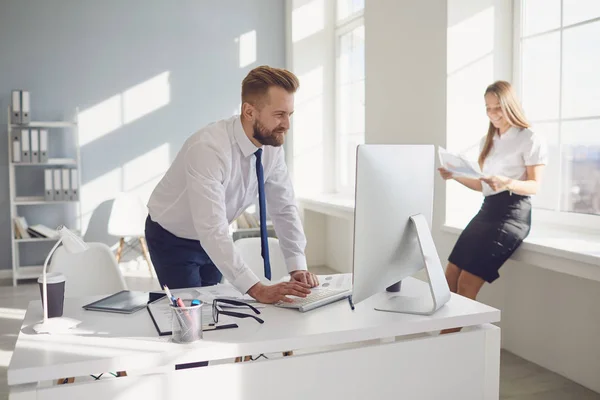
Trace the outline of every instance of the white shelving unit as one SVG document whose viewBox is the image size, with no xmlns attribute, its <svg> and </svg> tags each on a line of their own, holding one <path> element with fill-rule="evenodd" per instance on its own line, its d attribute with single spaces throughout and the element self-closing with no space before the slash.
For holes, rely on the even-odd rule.
<svg viewBox="0 0 600 400">
<path fill-rule="evenodd" d="M 66 160 L 62 162 L 50 161 L 49 161 L 45 163 L 15 163 L 11 162 L 10 164 L 11 164 L 24 167 L 28 166 L 32 167 L 49 166 L 76 166 L 78 162 L 74 159 L 69 159 L 68 161 Z"/>
<path fill-rule="evenodd" d="M 11 124 L 10 107 L 7 116 L 7 129 L 9 165 L 10 214 L 12 261 L 12 276 L 13 286 L 16 286 L 19 280 L 30 279 L 35 279 L 41 274 L 43 265 L 21 265 L 20 258 L 20 245 L 24 243 L 51 243 L 57 240 L 49 238 L 37 238 L 17 239 L 15 233 L 14 218 L 19 215 L 19 209 L 26 207 L 43 207 L 51 204 L 72 203 L 77 207 L 76 215 L 77 227 L 71 227 L 77 230 L 81 230 L 81 205 L 80 200 L 74 201 L 45 201 L 43 196 L 17 196 L 16 170 L 20 168 L 38 168 L 42 170 L 46 167 L 74 167 L 78 169 L 78 186 L 81 191 L 81 170 L 78 128 L 77 121 L 35 121 L 25 124 Z M 70 129 L 76 154 L 72 155 L 72 158 L 50 160 L 44 163 L 38 163 L 12 162 L 12 130 L 17 129 L 31 129 L 34 128 L 48 128 L 48 144 L 52 142 L 53 133 L 59 130 Z"/>
</svg>

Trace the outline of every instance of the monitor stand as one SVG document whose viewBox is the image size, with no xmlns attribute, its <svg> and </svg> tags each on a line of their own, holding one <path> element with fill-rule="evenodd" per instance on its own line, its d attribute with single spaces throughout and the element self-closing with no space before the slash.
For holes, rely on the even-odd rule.
<svg viewBox="0 0 600 400">
<path fill-rule="evenodd" d="M 450 299 L 450 291 L 445 276 L 444 270 L 442 266 L 430 231 L 425 217 L 421 213 L 410 217 L 410 220 L 414 225 L 418 241 L 428 277 L 431 297 L 427 294 L 417 297 L 412 297 L 400 295 L 394 295 L 393 292 L 399 292 L 401 281 L 387 288 L 387 292 L 391 292 L 386 299 L 382 303 L 375 307 L 376 310 L 382 311 L 426 315 L 430 315 L 434 313 Z"/>
</svg>

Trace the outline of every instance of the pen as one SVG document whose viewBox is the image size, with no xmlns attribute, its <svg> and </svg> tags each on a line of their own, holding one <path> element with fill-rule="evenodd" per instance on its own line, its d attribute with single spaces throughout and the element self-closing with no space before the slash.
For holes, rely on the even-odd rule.
<svg viewBox="0 0 600 400">
<path fill-rule="evenodd" d="M 166 285 L 163 287 L 167 296 L 171 301 L 173 305 L 177 306 L 176 300 L 170 291 L 169 289 Z"/>
<path fill-rule="evenodd" d="M 349 296 L 348 299 L 350 306 L 352 310 L 355 310 L 355 307 L 352 301 L 352 296 Z"/>
<path fill-rule="evenodd" d="M 204 331 L 219 330 L 233 328 L 237 328 L 238 326 L 237 324 L 233 323 L 232 324 L 220 325 L 210 324 L 202 329 Z"/>
<path fill-rule="evenodd" d="M 188 312 L 184 310 L 183 313 L 190 324 L 190 328 L 192 327 L 193 321 L 191 317 Z M 176 303 L 177 307 L 181 308 L 185 308 L 185 305 L 181 298 L 177 298 L 176 301 Z"/>
</svg>

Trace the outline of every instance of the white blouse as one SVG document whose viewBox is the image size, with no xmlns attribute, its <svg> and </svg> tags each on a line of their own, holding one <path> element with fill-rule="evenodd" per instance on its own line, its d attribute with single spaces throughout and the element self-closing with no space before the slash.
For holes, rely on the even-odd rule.
<svg viewBox="0 0 600 400">
<path fill-rule="evenodd" d="M 501 135 L 494 135 L 492 147 L 484 162 L 482 171 L 485 176 L 499 175 L 519 180 L 525 180 L 527 176 L 527 166 L 539 165 L 543 165 L 547 164 L 547 149 L 545 144 L 541 137 L 530 130 L 525 128 L 511 127 L 508 131 Z M 493 191 L 488 184 L 482 182 L 482 191 L 484 196 L 495 194 L 501 191 Z M 481 140 L 480 147 L 480 153 L 483 148 L 485 141 L 485 137 Z"/>
</svg>

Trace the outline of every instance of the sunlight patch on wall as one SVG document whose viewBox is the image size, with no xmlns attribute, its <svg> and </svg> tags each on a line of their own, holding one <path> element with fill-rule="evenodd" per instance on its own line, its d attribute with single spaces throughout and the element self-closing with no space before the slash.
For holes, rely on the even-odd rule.
<svg viewBox="0 0 600 400">
<path fill-rule="evenodd" d="M 323 173 L 324 140 L 323 119 L 323 97 L 318 97 L 312 101 L 303 104 L 296 107 L 296 112 L 304 117 L 300 118 L 296 117 L 294 127 L 294 144 L 293 148 L 294 166 L 294 183 L 296 191 L 303 195 L 322 192 L 324 186 Z"/>
<path fill-rule="evenodd" d="M 101 102 L 79 113 L 78 119 L 79 127 L 79 145 L 83 146 L 117 129 L 122 126 L 121 111 L 122 113 L 121 95 L 119 94 Z"/>
<path fill-rule="evenodd" d="M 90 219 L 94 210 L 102 203 L 107 200 L 113 199 L 121 190 L 122 186 L 122 169 L 118 167 L 82 185 L 81 192 L 80 190 L 81 210 L 82 214 L 81 223 L 82 232 L 86 231 Z"/>
<path fill-rule="evenodd" d="M 301 84 L 295 96 L 295 104 L 302 104 L 315 98 L 323 95 L 324 91 L 324 75 L 323 66 L 319 66 L 303 74 L 298 76 L 298 78 Z"/>
<path fill-rule="evenodd" d="M 169 78 L 170 72 L 167 71 L 148 80 L 125 91 L 122 96 L 123 100 L 123 123 L 127 124 L 136 120 L 170 103 L 170 87 Z"/>
<path fill-rule="evenodd" d="M 241 115 L 241 108 L 242 104 L 241 102 L 239 103 L 238 104 L 237 108 L 233 109 L 233 111 L 231 115 Z"/>
<path fill-rule="evenodd" d="M 324 29 L 325 23 L 325 5 L 324 0 L 315 0 L 308 2 L 295 0 L 293 3 L 292 20 L 292 42 L 295 43 L 312 35 Z"/>
<path fill-rule="evenodd" d="M 495 28 L 494 19 L 494 7 L 489 7 L 484 10 L 448 28 L 448 48 L 447 52 L 448 56 L 447 63 L 448 73 L 450 74 L 483 57 L 491 53 L 494 49 L 494 32 Z"/>
<path fill-rule="evenodd" d="M 294 183 L 296 192 L 305 195 L 311 193 L 318 193 L 322 191 L 325 183 L 323 178 L 324 156 L 324 69 L 322 65 L 298 76 L 301 84 L 296 97 L 293 134 Z"/>
<path fill-rule="evenodd" d="M 235 39 L 239 46 L 239 67 L 242 68 L 247 66 L 255 62 L 257 58 L 257 47 L 256 30 L 253 30 L 243 34 L 238 38 Z"/>
<path fill-rule="evenodd" d="M 114 199 L 122 193 L 129 193 L 138 196 L 143 204 L 147 204 L 150 195 L 170 165 L 170 143 L 165 143 L 130 161 L 83 185 L 81 190 L 82 232 L 86 231 L 92 214 L 100 204 L 107 200 Z"/>
<path fill-rule="evenodd" d="M 155 111 L 169 104 L 171 100 L 169 76 L 170 72 L 166 71 L 147 80 L 80 112 L 78 116 L 79 128 L 79 145 L 84 146 L 116 130 L 121 127 Z"/>
<path fill-rule="evenodd" d="M 152 191 L 170 166 L 170 145 L 166 143 L 128 162 L 123 165 L 123 191 L 127 192 L 136 193 L 146 204 Z"/>
</svg>

